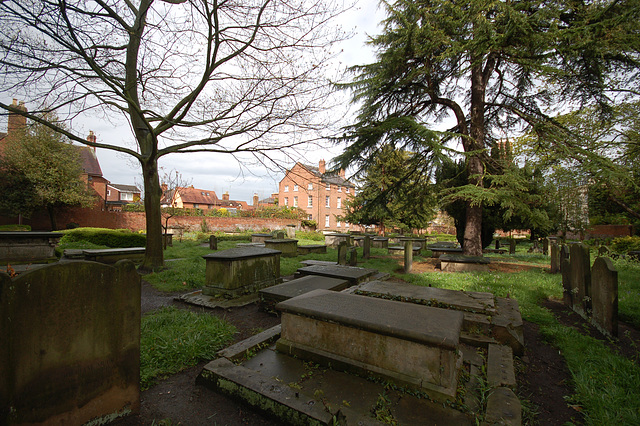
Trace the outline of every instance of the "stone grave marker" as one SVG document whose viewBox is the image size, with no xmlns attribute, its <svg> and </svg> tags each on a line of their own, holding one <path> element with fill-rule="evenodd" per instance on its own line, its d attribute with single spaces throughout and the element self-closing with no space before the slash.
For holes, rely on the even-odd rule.
<svg viewBox="0 0 640 426">
<path fill-rule="evenodd" d="M 560 258 L 559 251 L 560 251 L 559 247 L 556 243 L 552 243 L 550 249 L 551 263 L 550 267 L 550 271 L 553 275 L 560 272 Z"/>
<path fill-rule="evenodd" d="M 571 281 L 571 267 L 569 258 L 564 258 L 561 262 L 561 266 L 560 270 L 562 274 L 563 298 L 563 302 L 565 306 L 572 307 L 573 303 L 574 294 L 572 290 Z M 566 246 L 561 247 L 565 248 Z"/>
<path fill-rule="evenodd" d="M 357 266 L 357 251 L 355 247 L 349 247 L 348 250 L 348 262 L 349 266 Z"/>
<path fill-rule="evenodd" d="M 516 252 L 516 241 L 513 239 L 511 239 L 509 245 L 509 254 L 515 254 Z"/>
<path fill-rule="evenodd" d="M 411 240 L 408 240 L 404 242 L 404 273 L 410 273 L 412 268 L 413 258 L 413 244 Z"/>
<path fill-rule="evenodd" d="M 609 257 L 598 257 L 595 261 L 591 273 L 592 313 L 592 322 L 602 333 L 612 336 L 618 336 L 618 273 Z"/>
<path fill-rule="evenodd" d="M 543 253 L 544 255 L 548 255 L 549 251 L 549 240 L 548 238 L 544 238 L 543 241 Z"/>
<path fill-rule="evenodd" d="M 501 248 L 500 240 L 496 238 L 495 243 L 495 249 L 498 250 Z"/>
<path fill-rule="evenodd" d="M 559 262 L 561 272 L 563 268 L 563 263 L 565 259 L 569 260 L 570 255 L 570 251 L 568 246 L 563 244 L 560 248 L 559 255 Z"/>
<path fill-rule="evenodd" d="M 217 237 L 214 235 L 210 235 L 209 242 L 209 249 L 212 250 L 217 250 L 218 244 Z"/>
<path fill-rule="evenodd" d="M 572 296 L 572 304 L 574 311 L 586 316 L 588 316 L 591 310 L 591 294 L 590 259 L 589 250 L 587 246 L 581 243 L 571 244 L 570 251 L 570 269 Z"/>
<path fill-rule="evenodd" d="M 363 259 L 369 259 L 370 257 L 371 242 L 372 240 L 370 235 L 365 235 L 363 243 Z"/>
<path fill-rule="evenodd" d="M 341 265 L 346 265 L 347 263 L 347 251 L 349 246 L 348 245 L 346 241 L 341 241 L 338 245 L 338 264 Z"/>
<path fill-rule="evenodd" d="M 279 231 L 275 232 L 275 239 L 281 239 L 279 240 L 285 239 L 286 235 L 284 231 Z"/>
</svg>

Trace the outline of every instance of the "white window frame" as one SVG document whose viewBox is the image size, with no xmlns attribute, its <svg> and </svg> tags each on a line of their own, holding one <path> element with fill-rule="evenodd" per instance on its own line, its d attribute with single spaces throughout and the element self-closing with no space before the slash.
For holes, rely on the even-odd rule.
<svg viewBox="0 0 640 426">
<path fill-rule="evenodd" d="M 325 228 L 329 228 L 330 226 L 330 215 L 325 215 Z"/>
<path fill-rule="evenodd" d="M 288 201 L 289 201 L 288 197 L 284 197 L 284 206 L 288 206 Z"/>
<path fill-rule="evenodd" d="M 289 192 L 289 185 L 285 185 L 284 188 L 284 192 Z"/>
<path fill-rule="evenodd" d="M 133 193 L 129 192 L 121 192 L 120 195 L 120 199 L 123 201 L 133 201 Z"/>
<path fill-rule="evenodd" d="M 313 185 L 312 183 L 308 183 L 308 190 L 313 190 Z"/>
<path fill-rule="evenodd" d="M 293 190 L 294 192 L 298 192 L 298 188 L 299 189 L 297 184 L 294 184 Z"/>
<path fill-rule="evenodd" d="M 340 186 L 338 186 L 337 190 L 338 192 L 342 192 L 342 187 Z"/>
<path fill-rule="evenodd" d="M 341 197 L 337 197 L 337 202 L 336 206 L 339 210 L 340 209 L 342 208 Z"/>
<path fill-rule="evenodd" d="M 296 196 L 294 196 L 293 203 L 293 207 L 298 207 L 298 197 Z"/>
<path fill-rule="evenodd" d="M 326 196 L 325 199 L 325 207 L 331 208 L 330 207 L 330 196 Z"/>
<path fill-rule="evenodd" d="M 341 221 L 337 221 L 337 225 L 336 225 L 339 229 L 341 226 Z"/>
<path fill-rule="evenodd" d="M 308 198 L 308 206 L 306 207 L 313 207 L 313 196 L 309 195 Z"/>
<path fill-rule="evenodd" d="M 326 186 L 326 191 L 330 191 L 331 190 L 331 186 L 328 182 Z"/>
</svg>

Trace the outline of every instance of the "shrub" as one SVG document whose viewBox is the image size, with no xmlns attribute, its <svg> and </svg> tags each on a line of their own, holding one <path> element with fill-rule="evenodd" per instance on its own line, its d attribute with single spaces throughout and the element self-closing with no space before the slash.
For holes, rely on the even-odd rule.
<svg viewBox="0 0 640 426">
<path fill-rule="evenodd" d="M 83 241 L 100 246 L 105 246 L 113 248 L 118 248 L 137 247 L 144 246 L 146 242 L 146 235 L 135 233 L 128 230 L 120 229 L 116 230 L 101 228 L 84 228 L 79 228 L 63 231 L 64 235 L 59 242 L 62 244 L 66 244 Z"/>
<path fill-rule="evenodd" d="M 640 236 L 630 236 L 626 237 L 621 237 L 613 239 L 611 245 L 611 249 L 615 252 L 621 254 L 625 254 L 631 251 L 636 251 L 640 250 Z"/>
<path fill-rule="evenodd" d="M 144 206 L 142 203 L 128 203 L 123 206 L 122 211 L 125 212 L 143 212 L 145 211 Z"/>
<path fill-rule="evenodd" d="M 324 241 L 325 237 L 323 233 L 319 232 L 311 231 L 297 231 L 296 234 L 296 238 L 309 240 L 316 241 Z"/>
</svg>

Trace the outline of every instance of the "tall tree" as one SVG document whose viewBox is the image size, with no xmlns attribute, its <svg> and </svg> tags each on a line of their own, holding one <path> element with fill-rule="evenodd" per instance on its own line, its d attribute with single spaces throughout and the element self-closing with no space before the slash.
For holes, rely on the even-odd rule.
<svg viewBox="0 0 640 426">
<path fill-rule="evenodd" d="M 389 147 L 385 147 L 378 155 L 374 164 L 367 169 L 366 173 L 357 184 L 357 194 L 350 200 L 345 203 L 347 212 L 344 218 L 347 222 L 368 225 L 376 225 L 381 227 L 383 231 L 387 227 L 398 227 L 406 230 L 427 228 L 429 221 L 435 217 L 436 211 L 436 199 L 433 190 L 433 182 L 429 181 L 428 175 L 421 173 L 415 173 L 413 167 L 416 162 L 413 154 L 399 150 L 393 150 Z"/>
<path fill-rule="evenodd" d="M 481 255 L 482 207 L 494 197 L 492 188 L 483 186 L 489 148 L 504 135 L 530 128 L 542 133 L 552 127 L 546 112 L 553 108 L 578 106 L 593 103 L 605 111 L 610 98 L 617 95 L 638 96 L 637 85 L 640 45 L 637 35 L 640 18 L 640 8 L 637 0 L 591 2 L 531 0 L 506 2 L 430 0 L 397 0 L 392 3 L 384 3 L 388 14 L 382 34 L 370 40 L 377 49 L 377 59 L 374 63 L 353 68 L 355 80 L 345 86 L 354 92 L 353 100 L 361 104 L 356 123 L 346 129 L 343 139 L 351 145 L 337 161 L 343 165 L 358 161 L 365 169 L 380 144 L 389 144 L 430 155 L 437 161 L 454 140 L 461 147 L 455 155 L 465 157 L 466 183 L 453 194 L 465 203 L 464 254 Z M 455 124 L 438 138 L 428 134 L 441 120 L 451 118 Z"/>
<path fill-rule="evenodd" d="M 52 229 L 57 229 L 55 218 L 55 210 L 60 207 L 77 205 L 90 206 L 96 201 L 88 190 L 86 182 L 81 179 L 82 165 L 78 147 L 71 145 L 70 141 L 61 134 L 42 124 L 36 123 L 9 138 L 0 162 L 0 187 L 3 195 L 0 201 L 0 209 L 10 214 L 20 214 L 28 217 L 36 207 L 44 207 L 48 211 Z M 57 122 L 54 114 L 41 115 L 42 120 Z"/>
<path fill-rule="evenodd" d="M 0 94 L 9 97 L 23 95 L 32 112 L 27 113 L 0 102 L 0 108 L 27 116 L 64 134 L 74 141 L 131 155 L 140 162 L 144 184 L 147 237 L 147 251 L 141 268 L 152 269 L 163 265 L 160 204 L 161 192 L 157 161 L 166 154 L 185 152 L 249 153 L 255 155 L 294 146 L 318 135 L 313 132 L 327 128 L 316 113 L 330 106 L 329 97 L 331 86 L 325 76 L 332 43 L 341 37 L 327 24 L 337 12 L 334 3 L 325 1 L 257 0 L 238 2 L 209 0 L 24 0 L 0 1 L 0 80 Z M 99 142 L 88 142 L 80 135 L 38 117 L 36 105 L 45 105 L 63 118 L 71 119 L 90 112 L 104 116 L 119 114 L 129 122 L 135 141 L 135 148 Z"/>
</svg>

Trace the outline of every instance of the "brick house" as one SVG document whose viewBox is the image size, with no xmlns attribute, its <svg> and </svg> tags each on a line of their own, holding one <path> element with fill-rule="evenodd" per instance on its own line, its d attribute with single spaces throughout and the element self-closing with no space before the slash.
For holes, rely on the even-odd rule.
<svg viewBox="0 0 640 426">
<path fill-rule="evenodd" d="M 109 183 L 106 188 L 106 203 L 108 211 L 121 211 L 123 206 L 130 203 L 134 203 L 140 201 L 141 197 L 141 192 L 137 187 L 133 185 L 113 184 Z"/>
<path fill-rule="evenodd" d="M 279 206 L 298 207 L 307 212 L 307 219 L 316 221 L 318 230 L 334 230 L 346 232 L 354 229 L 354 225 L 340 221 L 335 217 L 345 215 L 344 206 L 345 201 L 353 198 L 355 191 L 355 186 L 345 178 L 344 169 L 337 172 L 327 172 L 325 160 L 320 160 L 318 167 L 297 163 L 287 172 L 279 184 L 278 202 Z"/>
</svg>

